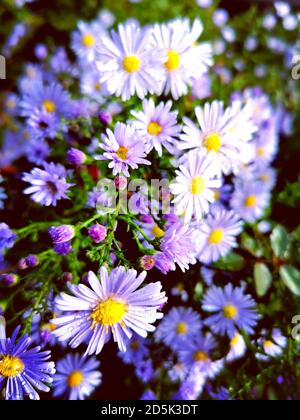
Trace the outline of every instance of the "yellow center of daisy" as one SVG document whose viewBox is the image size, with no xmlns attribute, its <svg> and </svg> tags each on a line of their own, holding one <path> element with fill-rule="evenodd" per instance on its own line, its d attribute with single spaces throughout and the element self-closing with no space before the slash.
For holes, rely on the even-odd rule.
<svg viewBox="0 0 300 420">
<path fill-rule="evenodd" d="M 205 187 L 205 182 L 203 178 L 204 177 L 197 177 L 192 180 L 192 184 L 191 188 L 192 194 L 196 196 L 196 195 L 200 195 L 203 191 Z"/>
<path fill-rule="evenodd" d="M 46 323 L 48 324 L 44 324 L 42 327 L 42 330 L 45 331 L 49 331 L 51 332 L 57 329 L 57 326 L 51 323 Z"/>
<path fill-rule="evenodd" d="M 215 201 L 219 201 L 220 199 L 220 191 L 216 190 L 214 192 L 214 197 Z"/>
<path fill-rule="evenodd" d="M 84 377 L 81 371 L 77 370 L 79 371 L 74 371 L 69 375 L 68 380 L 68 385 L 70 388 L 74 388 L 79 387 L 82 383 L 84 379 Z"/>
<path fill-rule="evenodd" d="M 220 150 L 221 144 L 221 139 L 219 134 L 217 133 L 211 133 L 206 137 L 204 141 L 204 145 L 206 148 L 208 152 L 214 151 L 217 152 Z"/>
<path fill-rule="evenodd" d="M 155 224 L 152 230 L 152 234 L 155 236 L 153 237 L 160 238 L 164 237 L 165 233 L 157 224 Z"/>
<path fill-rule="evenodd" d="M 82 44 L 87 48 L 91 48 L 95 46 L 96 41 L 95 37 L 91 34 L 85 34 L 82 38 Z"/>
<path fill-rule="evenodd" d="M 137 341 L 132 341 L 130 345 L 130 346 L 133 351 L 137 351 L 140 347 L 140 343 Z"/>
<path fill-rule="evenodd" d="M 116 153 L 117 155 L 120 159 L 125 161 L 127 158 L 128 153 L 129 149 L 123 146 L 121 146 Z"/>
<path fill-rule="evenodd" d="M 198 351 L 194 353 L 193 358 L 195 362 L 205 362 L 209 360 L 209 358 L 205 352 L 201 351 Z"/>
<path fill-rule="evenodd" d="M 220 244 L 222 242 L 224 235 L 224 231 L 221 229 L 216 229 L 212 231 L 209 237 L 209 244 L 213 245 L 218 244 Z"/>
<path fill-rule="evenodd" d="M 240 334 L 236 333 L 234 337 L 232 338 L 230 342 L 230 346 L 232 347 L 236 346 L 239 342 L 240 336 Z"/>
<path fill-rule="evenodd" d="M 265 174 L 261 175 L 261 180 L 264 182 L 268 182 L 270 179 L 269 175 Z"/>
<path fill-rule="evenodd" d="M 22 361 L 17 357 L 6 355 L 1 357 L 0 358 L 0 376 L 4 377 L 8 377 L 8 378 L 17 376 L 17 375 L 21 374 L 25 367 Z"/>
<path fill-rule="evenodd" d="M 29 68 L 26 73 L 27 73 L 27 76 L 32 79 L 35 78 L 36 74 L 36 73 L 35 69 L 31 68 Z"/>
<path fill-rule="evenodd" d="M 265 155 L 265 151 L 264 148 L 260 147 L 259 149 L 258 147 L 257 153 L 259 157 L 263 157 Z"/>
<path fill-rule="evenodd" d="M 252 195 L 247 197 L 246 198 L 244 203 L 246 207 L 254 207 L 256 205 L 257 201 L 257 200 L 256 196 Z"/>
<path fill-rule="evenodd" d="M 272 348 L 274 345 L 274 343 L 270 340 L 268 340 L 264 342 L 264 347 L 268 349 Z"/>
<path fill-rule="evenodd" d="M 50 100 L 46 100 L 43 102 L 43 106 L 45 110 L 49 113 L 54 113 L 56 110 L 56 106 L 54 102 Z"/>
<path fill-rule="evenodd" d="M 163 128 L 162 127 L 160 124 L 154 121 L 153 121 L 149 123 L 148 128 L 148 133 L 151 135 L 155 136 L 159 135 L 162 131 Z"/>
<path fill-rule="evenodd" d="M 123 66 L 124 70 L 128 73 L 133 73 L 137 72 L 140 68 L 141 63 L 138 57 L 137 57 L 133 55 L 131 56 L 126 56 L 123 61 Z"/>
<path fill-rule="evenodd" d="M 170 50 L 168 53 L 168 59 L 165 64 L 166 69 L 170 72 L 178 69 L 180 65 L 180 57 L 179 53 L 173 50 Z"/>
<path fill-rule="evenodd" d="M 223 313 L 226 319 L 233 320 L 237 318 L 238 312 L 237 308 L 233 305 L 229 304 L 230 305 L 225 305 L 223 308 Z"/>
<path fill-rule="evenodd" d="M 22 135 L 24 140 L 26 141 L 29 140 L 30 136 L 30 135 L 28 131 L 24 131 Z"/>
<path fill-rule="evenodd" d="M 178 335 L 182 335 L 186 333 L 188 329 L 188 327 L 186 323 L 184 322 L 180 322 L 177 324 L 176 331 Z"/>
<path fill-rule="evenodd" d="M 7 101 L 6 105 L 8 109 L 14 109 L 16 106 L 16 104 L 14 100 L 12 99 L 11 99 Z"/>
<path fill-rule="evenodd" d="M 101 85 L 99 82 L 95 84 L 95 89 L 96 91 L 100 91 L 101 89 Z"/>
<path fill-rule="evenodd" d="M 92 321 L 93 319 L 92 328 L 97 325 L 101 325 L 107 328 L 122 321 L 127 311 L 127 306 L 123 301 L 117 300 L 113 298 L 109 298 L 96 306 L 91 315 Z"/>
</svg>

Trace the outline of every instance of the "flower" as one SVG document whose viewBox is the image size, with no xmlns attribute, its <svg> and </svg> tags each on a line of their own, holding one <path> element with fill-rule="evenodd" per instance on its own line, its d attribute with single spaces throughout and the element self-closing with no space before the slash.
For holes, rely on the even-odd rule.
<svg viewBox="0 0 300 420">
<path fill-rule="evenodd" d="M 97 223 L 90 227 L 88 231 L 90 237 L 95 243 L 99 243 L 103 241 L 106 237 L 107 235 L 107 231 L 106 227 L 101 225 Z"/>
<path fill-rule="evenodd" d="M 12 248 L 14 245 L 15 241 L 17 238 L 17 236 L 10 228 L 6 223 L 0 223 L 0 251 L 2 251 L 7 248 Z"/>
<path fill-rule="evenodd" d="M 218 168 L 219 175 L 223 174 L 227 175 L 236 169 L 238 162 L 248 162 L 250 157 L 248 143 L 252 138 L 254 133 L 257 129 L 252 120 L 252 108 L 250 105 L 242 108 L 240 101 L 235 101 L 232 106 L 224 110 L 224 104 L 220 101 L 213 101 L 212 104 L 206 103 L 203 108 L 199 107 L 195 107 L 195 113 L 199 124 L 199 128 L 188 118 L 183 119 L 185 124 L 183 128 L 183 133 L 180 138 L 181 140 L 178 144 L 178 148 L 182 150 L 191 149 L 199 149 L 214 154 L 214 160 Z"/>
<path fill-rule="evenodd" d="M 239 215 L 242 219 L 250 223 L 254 223 L 254 222 L 262 217 L 270 201 L 270 192 L 262 188 L 259 183 L 252 183 L 243 183 L 237 184 L 232 196 L 230 204 L 235 213 Z"/>
<path fill-rule="evenodd" d="M 231 362 L 239 359 L 243 357 L 245 354 L 247 350 L 246 344 L 244 339 L 240 333 L 236 332 L 230 341 L 230 350 L 227 355 L 226 357 L 226 361 Z"/>
<path fill-rule="evenodd" d="M 198 228 L 199 236 L 199 247 L 200 251 L 198 255 L 199 261 L 206 264 L 209 264 L 216 261 L 227 254 L 232 248 L 237 246 L 236 237 L 242 232 L 242 223 L 237 215 L 232 211 L 217 208 L 212 214 L 209 214 L 205 221 L 200 224 Z"/>
<path fill-rule="evenodd" d="M 39 264 L 39 260 L 38 256 L 34 255 L 28 255 L 25 259 L 25 261 L 28 267 L 32 268 L 37 266 Z"/>
<path fill-rule="evenodd" d="M 52 240 L 53 244 L 58 244 L 62 243 L 67 242 L 74 238 L 75 234 L 75 231 L 73 226 L 69 225 L 62 225 L 58 226 L 53 226 L 49 228 L 48 232 Z"/>
<path fill-rule="evenodd" d="M 112 31 L 110 36 L 103 36 L 99 45 L 97 52 L 96 64 L 100 73 L 100 82 L 105 83 L 109 92 L 118 96 L 122 96 L 122 100 L 126 101 L 132 96 L 136 94 L 142 100 L 148 92 L 154 93 L 155 89 L 161 76 L 159 67 L 165 57 L 155 49 L 151 48 L 150 41 L 152 37 L 152 31 L 148 28 L 143 29 L 131 22 L 132 23 L 120 24 L 117 32 Z"/>
<path fill-rule="evenodd" d="M 89 343 L 85 354 L 90 355 L 94 353 L 99 354 L 112 333 L 114 339 L 117 343 L 120 351 L 126 351 L 126 337 L 132 338 L 132 330 L 142 337 L 147 337 L 147 332 L 154 331 L 155 327 L 151 324 L 163 316 L 158 310 L 167 300 L 165 293 L 161 292 L 161 286 L 159 282 L 148 284 L 141 289 L 137 290 L 146 277 L 146 271 L 137 276 L 137 272 L 133 270 L 126 271 L 124 267 L 119 267 L 108 273 L 106 267 L 101 267 L 100 274 L 101 282 L 92 271 L 88 273 L 88 280 L 92 290 L 83 284 L 77 285 L 67 284 L 73 296 L 62 293 L 56 300 L 57 309 L 63 314 L 52 321 L 58 327 L 55 331 L 55 335 L 62 341 L 70 341 L 69 345 L 74 348 L 87 341 Z"/>
<path fill-rule="evenodd" d="M 203 299 L 202 307 L 204 311 L 216 313 L 203 322 L 210 327 L 214 333 L 223 335 L 227 334 L 229 338 L 233 338 L 238 330 L 243 330 L 249 334 L 253 334 L 254 330 L 252 329 L 256 326 L 259 316 L 256 309 L 256 304 L 250 295 L 245 295 L 243 286 L 234 288 L 231 283 L 229 284 L 223 289 L 219 287 L 213 286 L 207 291 Z"/>
<path fill-rule="evenodd" d="M 272 338 L 268 339 L 267 331 L 263 330 L 262 333 L 262 337 L 258 341 L 258 345 L 262 350 L 265 354 L 257 353 L 256 356 L 258 360 L 268 361 L 271 357 L 275 358 L 280 356 L 283 352 L 287 345 L 287 339 L 278 328 L 274 328 L 271 332 L 271 337 Z"/>
<path fill-rule="evenodd" d="M 29 173 L 24 173 L 22 179 L 32 185 L 24 190 L 24 194 L 30 194 L 33 201 L 42 205 L 49 206 L 51 205 L 56 206 L 57 202 L 62 199 L 67 199 L 67 193 L 69 189 L 73 184 L 68 183 L 66 180 L 68 173 L 64 167 L 60 164 L 56 164 L 52 163 L 44 163 L 44 169 L 35 168 Z"/>
<path fill-rule="evenodd" d="M 197 40 L 203 31 L 203 26 L 199 19 L 195 20 L 191 28 L 188 19 L 178 19 L 167 24 L 155 24 L 153 31 L 153 47 L 154 51 L 158 51 L 162 50 L 161 57 L 165 58 L 161 66 L 161 73 L 163 76 L 163 82 L 162 89 L 166 95 L 170 92 L 175 100 L 188 93 L 188 86 L 192 85 L 193 80 L 197 78 L 206 71 L 208 67 L 212 65 L 212 47 L 207 43 L 197 44 Z"/>
<path fill-rule="evenodd" d="M 146 339 L 135 334 L 131 339 L 126 338 L 126 348 L 127 348 L 126 352 L 119 352 L 119 356 L 125 364 L 132 364 L 136 365 L 147 359 L 149 356 L 150 352 L 147 346 L 148 343 Z"/>
<path fill-rule="evenodd" d="M 63 243 L 58 243 L 54 245 L 54 251 L 58 254 L 62 256 L 65 256 L 69 254 L 73 250 L 72 248 L 72 244 L 69 242 L 61 242 Z"/>
<path fill-rule="evenodd" d="M 105 100 L 105 98 L 109 95 L 105 84 L 100 84 L 100 77 L 99 72 L 94 64 L 86 68 L 85 64 L 85 71 L 82 72 L 80 82 L 80 88 L 83 95 L 101 105 Z M 110 113 L 102 111 L 99 113 L 101 117 L 100 123 L 101 122 L 105 124 L 110 123 L 112 119 Z"/>
<path fill-rule="evenodd" d="M 6 287 L 12 287 L 18 284 L 20 279 L 16 274 L 1 274 L 0 277 L 0 284 L 1 284 Z"/>
<path fill-rule="evenodd" d="M 21 327 L 17 327 L 13 333 L 11 338 L 6 338 L 5 325 L 5 319 L 0 316 L 0 387 L 5 386 L 5 396 L 6 400 L 23 400 L 24 396 L 29 396 L 30 399 L 38 400 L 39 396 L 35 388 L 46 393 L 50 390 L 46 384 L 52 383 L 52 376 L 55 372 L 54 363 L 48 361 L 50 357 L 50 352 L 46 351 L 40 352 L 40 347 L 29 348 L 32 340 L 26 335 L 22 336 L 17 342 L 17 337 Z"/>
<path fill-rule="evenodd" d="M 50 148 L 48 144 L 45 140 L 41 139 L 36 139 L 30 141 L 26 144 L 25 151 L 28 161 L 37 165 L 43 165 L 50 154 Z"/>
<path fill-rule="evenodd" d="M 100 362 L 94 357 L 89 358 L 85 358 L 78 354 L 67 354 L 66 357 L 58 362 L 56 367 L 57 371 L 54 377 L 53 388 L 54 386 L 53 396 L 56 397 L 64 395 L 70 400 L 83 400 L 91 395 L 96 388 L 101 384 L 102 375 L 99 371 Z"/>
<path fill-rule="evenodd" d="M 67 155 L 67 159 L 68 163 L 76 165 L 81 165 L 86 161 L 86 157 L 85 153 L 80 150 L 75 148 L 72 148 L 68 150 Z"/>
<path fill-rule="evenodd" d="M 153 99 L 143 101 L 143 111 L 131 111 L 132 115 L 138 120 L 133 122 L 139 136 L 144 138 L 147 148 L 147 152 L 149 152 L 154 148 L 158 153 L 161 158 L 162 155 L 162 145 L 171 153 L 173 153 L 175 139 L 179 134 L 181 130 L 179 125 L 177 123 L 177 111 L 171 112 L 172 102 L 171 100 L 166 103 L 160 102 L 158 106 L 155 106 Z"/>
<path fill-rule="evenodd" d="M 154 256 L 148 255 L 144 255 L 140 260 L 140 266 L 143 270 L 148 271 L 152 270 L 155 265 L 155 260 Z"/>
<path fill-rule="evenodd" d="M 71 42 L 71 46 L 76 55 L 82 60 L 86 62 L 91 63 L 95 61 L 97 47 L 101 38 L 104 34 L 104 31 L 98 22 L 95 21 L 90 23 L 86 23 L 82 21 L 79 21 L 77 30 L 72 33 Z"/>
<path fill-rule="evenodd" d="M 93 188 L 93 190 L 88 193 L 88 199 L 85 206 L 92 208 L 96 208 L 99 215 L 100 214 L 105 214 L 115 212 L 116 206 L 116 192 L 115 188 L 114 183 L 107 179 L 104 179 L 103 185 L 99 185 Z"/>
<path fill-rule="evenodd" d="M 185 223 L 190 221 L 194 215 L 197 221 L 201 220 L 205 214 L 209 213 L 209 204 L 215 202 L 215 194 L 213 190 L 221 187 L 221 181 L 215 178 L 217 171 L 213 153 L 208 154 L 200 152 L 198 153 L 190 153 L 187 157 L 186 163 L 180 166 L 176 172 L 177 176 L 175 181 L 170 186 L 171 191 L 175 196 L 173 201 L 175 205 L 175 213 L 179 215 L 184 214 Z"/>
<path fill-rule="evenodd" d="M 170 311 L 164 318 L 158 327 L 155 333 L 155 337 L 157 341 L 161 341 L 175 351 L 181 348 L 181 345 L 190 340 L 200 332 L 201 326 L 201 322 L 199 314 L 194 311 L 190 308 L 178 307 L 173 307 Z"/>
<path fill-rule="evenodd" d="M 137 169 L 139 164 L 151 165 L 151 164 L 148 160 L 144 159 L 146 156 L 146 148 L 145 144 L 138 136 L 134 127 L 118 122 L 113 133 L 110 129 L 107 129 L 106 133 L 103 137 L 104 144 L 100 144 L 100 148 L 104 149 L 103 158 L 101 155 L 100 160 L 111 160 L 109 167 L 113 169 L 113 175 L 115 176 L 120 173 L 122 173 L 127 177 L 129 177 L 129 167 L 133 169 Z"/>
<path fill-rule="evenodd" d="M 189 264 L 196 264 L 196 255 L 198 251 L 197 238 L 197 234 L 196 230 L 192 228 L 185 224 L 178 222 L 168 228 L 163 237 L 160 246 L 162 251 L 164 255 L 169 261 L 174 272 L 176 263 L 177 263 L 183 272 L 189 268 Z"/>
<path fill-rule="evenodd" d="M 149 383 L 151 380 L 154 374 L 153 364 L 151 359 L 147 359 L 149 360 L 144 360 L 140 362 L 136 363 L 136 367 L 135 371 L 136 375 L 141 381 L 145 383 Z"/>
</svg>

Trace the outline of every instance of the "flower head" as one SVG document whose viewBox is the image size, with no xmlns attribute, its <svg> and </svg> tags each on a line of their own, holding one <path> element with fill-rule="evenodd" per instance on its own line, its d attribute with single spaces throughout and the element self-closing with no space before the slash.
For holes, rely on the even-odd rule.
<svg viewBox="0 0 300 420">
<path fill-rule="evenodd" d="M 79 21 L 77 30 L 72 34 L 72 38 L 71 45 L 73 50 L 78 57 L 82 60 L 89 63 L 94 62 L 97 48 L 100 38 L 105 34 L 99 22 L 86 23 L 82 21 Z"/>
<path fill-rule="evenodd" d="M 259 219 L 263 216 L 264 212 L 269 204 L 270 198 L 270 192 L 267 190 L 262 188 L 258 183 L 254 184 L 249 182 L 250 183 L 244 183 L 236 184 L 236 187 L 231 199 L 231 206 L 235 213 L 239 215 L 242 219 L 250 223 L 254 223 L 255 221 Z"/>
<path fill-rule="evenodd" d="M 7 248 L 12 248 L 14 245 L 15 240 L 17 239 L 17 235 L 12 231 L 6 223 L 0 223 L 0 251 L 2 251 Z"/>
</svg>

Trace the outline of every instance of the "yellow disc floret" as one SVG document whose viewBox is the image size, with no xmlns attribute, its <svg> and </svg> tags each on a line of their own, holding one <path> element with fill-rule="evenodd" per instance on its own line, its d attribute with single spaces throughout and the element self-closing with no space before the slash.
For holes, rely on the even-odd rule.
<svg viewBox="0 0 300 420">
<path fill-rule="evenodd" d="M 96 42 L 96 41 L 95 37 L 91 34 L 85 34 L 82 38 L 82 44 L 87 48 L 91 48 L 95 46 Z"/>
<path fill-rule="evenodd" d="M 116 153 L 121 160 L 125 161 L 127 158 L 128 153 L 129 149 L 123 146 L 121 146 Z"/>
<path fill-rule="evenodd" d="M 188 327 L 186 323 L 184 322 L 179 322 L 176 327 L 176 331 L 178 335 L 182 335 L 186 333 L 188 329 Z"/>
<path fill-rule="evenodd" d="M 81 371 L 77 370 L 79 371 L 74 371 L 69 375 L 68 380 L 68 386 L 71 388 L 75 388 L 81 385 L 84 379 L 84 377 Z"/>
<path fill-rule="evenodd" d="M 140 68 L 141 63 L 138 57 L 137 57 L 133 55 L 131 56 L 126 56 L 123 61 L 123 66 L 124 70 L 128 73 L 133 73 L 137 72 Z"/>
<path fill-rule="evenodd" d="M 54 102 L 50 100 L 45 100 L 43 103 L 43 108 L 49 113 L 54 113 L 56 110 L 56 106 Z"/>
<path fill-rule="evenodd" d="M 192 182 L 191 191 L 193 195 L 200 195 L 203 191 L 205 187 L 205 182 L 203 178 L 204 177 L 197 177 L 192 180 Z"/>
<path fill-rule="evenodd" d="M 256 205 L 257 201 L 257 200 L 256 196 L 252 195 L 251 195 L 247 197 L 246 198 L 244 203 L 246 207 L 254 207 Z"/>
<path fill-rule="evenodd" d="M 212 231 L 209 237 L 209 244 L 213 245 L 220 244 L 222 241 L 224 237 L 224 231 L 221 229 L 216 229 Z"/>
<path fill-rule="evenodd" d="M 218 152 L 220 149 L 222 144 L 220 135 L 217 133 L 210 133 L 204 140 L 204 145 L 206 148 L 208 152 L 215 151 L 213 152 Z"/>
<path fill-rule="evenodd" d="M 198 351 L 194 353 L 193 358 L 195 362 L 206 362 L 210 359 L 209 358 L 205 352 L 201 351 Z"/>
<path fill-rule="evenodd" d="M 165 233 L 157 224 L 155 224 L 152 230 L 152 232 L 155 238 L 160 238 L 164 237 Z"/>
<path fill-rule="evenodd" d="M 124 317 L 127 311 L 127 305 L 122 301 L 111 297 L 106 300 L 98 304 L 93 311 L 90 318 L 93 320 L 92 327 L 93 328 L 98 325 L 102 325 L 107 329 L 113 325 L 118 323 L 122 323 Z"/>
<path fill-rule="evenodd" d="M 163 128 L 162 128 L 160 124 L 154 121 L 153 121 L 149 123 L 148 128 L 148 133 L 151 135 L 155 136 L 159 135 L 162 131 Z"/>
<path fill-rule="evenodd" d="M 170 50 L 168 53 L 168 59 L 165 64 L 166 69 L 170 72 L 178 69 L 180 65 L 180 57 L 179 53 L 173 50 Z"/>
<path fill-rule="evenodd" d="M 237 309 L 234 305 L 228 304 L 230 305 L 225 305 L 223 308 L 223 313 L 225 317 L 226 318 L 231 320 L 235 320 L 238 314 L 238 310 Z"/>
<path fill-rule="evenodd" d="M 22 361 L 17 357 L 6 355 L 4 356 L 0 356 L 0 376 L 7 377 L 7 378 L 14 377 L 22 373 L 25 367 Z"/>
</svg>

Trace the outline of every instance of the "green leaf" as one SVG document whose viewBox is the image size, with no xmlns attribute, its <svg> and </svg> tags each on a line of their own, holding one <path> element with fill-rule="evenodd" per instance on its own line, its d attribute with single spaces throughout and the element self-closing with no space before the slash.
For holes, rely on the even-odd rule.
<svg viewBox="0 0 300 420">
<path fill-rule="evenodd" d="M 230 271 L 239 271 L 245 267 L 246 263 L 245 259 L 241 256 L 238 254 L 234 253 L 230 253 L 225 257 L 221 259 L 216 263 L 212 266 L 218 269 Z"/>
<path fill-rule="evenodd" d="M 241 238 L 242 244 L 243 247 L 254 256 L 259 258 L 263 256 L 264 254 L 264 249 L 261 243 L 260 243 L 255 239 L 251 236 L 246 233 L 243 233 Z"/>
<path fill-rule="evenodd" d="M 284 227 L 280 225 L 279 225 L 274 228 L 270 238 L 271 240 L 271 245 L 275 255 L 278 257 L 283 257 L 286 252 L 288 248 L 289 242 L 289 237 L 288 233 Z"/>
<path fill-rule="evenodd" d="M 297 296 L 300 296 L 300 271 L 295 268 L 295 267 L 287 265 L 280 267 L 280 274 L 281 278 L 284 283 L 289 289 L 291 292 Z"/>
<path fill-rule="evenodd" d="M 261 297 L 265 296 L 269 289 L 272 283 L 272 276 L 268 267 L 263 263 L 256 263 L 254 267 L 254 275 L 256 291 L 258 296 Z"/>
<path fill-rule="evenodd" d="M 194 300 L 197 302 L 201 302 L 203 293 L 203 284 L 200 282 L 198 282 L 195 287 L 194 290 Z"/>
</svg>

